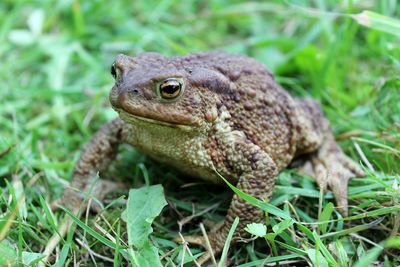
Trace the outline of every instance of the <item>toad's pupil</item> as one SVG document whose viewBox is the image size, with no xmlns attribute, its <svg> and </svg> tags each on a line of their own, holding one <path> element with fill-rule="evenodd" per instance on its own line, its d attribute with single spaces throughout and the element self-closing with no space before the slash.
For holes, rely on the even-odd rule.
<svg viewBox="0 0 400 267">
<path fill-rule="evenodd" d="M 162 92 L 166 94 L 172 94 L 176 93 L 177 89 L 178 91 L 180 86 L 179 84 L 171 84 L 167 85 L 163 87 L 162 88 Z"/>
</svg>

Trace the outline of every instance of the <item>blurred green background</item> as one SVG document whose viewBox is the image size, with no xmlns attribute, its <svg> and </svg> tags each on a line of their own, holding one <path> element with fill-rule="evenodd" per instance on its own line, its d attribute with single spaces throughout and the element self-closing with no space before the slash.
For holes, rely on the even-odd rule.
<svg viewBox="0 0 400 267">
<path fill-rule="evenodd" d="M 193 0 L 135 1 L 63 0 L 59 1 L 1 0 L 0 5 L 0 161 L 1 206 L 6 215 L 9 210 L 7 199 L 10 193 L 9 183 L 35 181 L 34 186 L 20 190 L 27 195 L 26 206 L 28 211 L 39 205 L 38 195 L 42 195 L 48 202 L 58 197 L 70 178 L 73 166 L 82 146 L 103 123 L 116 116 L 108 104 L 108 93 L 114 82 L 108 70 L 118 52 L 133 56 L 144 51 L 156 51 L 170 56 L 200 51 L 219 50 L 248 55 L 265 63 L 276 75 L 278 81 L 294 95 L 310 95 L 320 101 L 342 146 L 349 155 L 359 161 L 359 155 L 352 145 L 357 142 L 368 160 L 380 174 L 398 178 L 400 170 L 400 79 L 400 47 L 396 24 L 385 24 L 386 17 L 375 23 L 372 16 L 372 27 L 365 27 L 350 15 L 369 10 L 391 18 L 399 17 L 400 6 L 397 0 L 334 1 L 310 0 L 276 1 L 231 1 L 225 0 L 197 1 Z M 41 249 L 40 243 L 24 241 L 22 247 Z M 387 205 L 388 198 L 378 199 L 371 206 Z M 25 222 L 34 224 L 38 219 L 29 214 Z M 11 240 L 19 240 L 17 233 L 10 231 Z M 360 195 L 359 203 L 372 196 Z M 44 230 L 41 238 L 47 238 L 51 235 Z M 388 216 L 389 224 L 393 225 L 394 217 Z M 156 168 L 152 162 L 147 162 L 148 168 Z M 357 183 L 350 188 L 357 189 Z"/>
</svg>

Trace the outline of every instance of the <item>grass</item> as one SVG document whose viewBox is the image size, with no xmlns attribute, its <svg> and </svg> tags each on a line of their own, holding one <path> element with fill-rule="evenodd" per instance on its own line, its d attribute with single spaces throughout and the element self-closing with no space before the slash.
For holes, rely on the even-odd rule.
<svg viewBox="0 0 400 267">
<path fill-rule="evenodd" d="M 143 51 L 157 51 L 169 55 L 217 49 L 249 55 L 263 62 L 273 70 L 279 82 L 293 94 L 301 96 L 310 95 L 319 100 L 341 145 L 347 154 L 364 165 L 367 172 L 367 178 L 351 180 L 349 188 L 350 210 L 348 218 L 342 218 L 334 207 L 331 193 L 321 194 L 311 178 L 299 176 L 294 170 L 286 170 L 280 176 L 273 196 L 269 203 L 277 208 L 249 199 L 266 211 L 266 234 L 260 234 L 257 240 L 232 247 L 225 260 L 232 266 L 254 266 L 281 261 L 281 265 L 366 266 L 376 261 L 385 266 L 398 266 L 400 213 L 399 201 L 400 147 L 400 55 L 398 26 L 386 18 L 400 16 L 400 9 L 396 0 L 368 1 L 332 1 L 314 0 L 251 2 L 216 0 L 201 2 L 192 0 L 184 1 L 49 1 L 5 0 L 0 3 L 0 251 L 0 264 L 6 265 L 7 259 L 34 266 L 52 235 L 56 232 L 64 211 L 50 212 L 48 204 L 59 197 L 71 177 L 72 168 L 82 146 L 103 123 L 116 116 L 109 105 L 107 95 L 113 83 L 109 68 L 116 53 L 136 54 Z M 177 222 L 193 214 L 202 213 L 183 225 L 182 234 L 201 233 L 197 223 L 206 220 L 222 220 L 232 194 L 226 185 L 226 193 L 221 194 L 221 189 L 189 180 L 166 166 L 160 166 L 131 148 L 123 147 L 108 177 L 128 181 L 132 188 L 141 188 L 147 178 L 152 185 L 162 183 L 169 204 L 153 224 L 152 244 L 158 249 L 163 266 L 191 266 L 193 262 L 184 246 L 171 242 L 179 231 Z M 129 234 L 120 216 L 126 204 L 120 197 L 122 193 L 108 198 L 107 207 L 101 214 L 84 216 L 76 234 L 69 233 L 58 246 L 51 259 L 58 266 L 79 263 L 89 266 L 125 266 L 129 260 L 124 253 Z M 386 17 L 373 16 L 367 28 L 351 14 L 367 14 L 366 9 Z M 191 246 L 190 252 L 196 257 L 202 250 Z"/>
</svg>

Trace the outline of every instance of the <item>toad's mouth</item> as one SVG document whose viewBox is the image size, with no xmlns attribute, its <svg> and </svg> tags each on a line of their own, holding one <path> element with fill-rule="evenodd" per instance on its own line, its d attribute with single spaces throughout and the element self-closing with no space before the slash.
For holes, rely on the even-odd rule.
<svg viewBox="0 0 400 267">
<path fill-rule="evenodd" d="M 167 118 L 167 119 L 163 118 L 159 116 L 150 117 L 149 115 L 145 114 L 133 114 L 123 109 L 119 109 L 115 108 L 115 109 L 119 114 L 120 118 L 125 121 L 134 124 L 136 124 L 141 122 L 144 123 L 157 125 L 164 126 L 172 128 L 178 128 L 186 130 L 191 130 L 196 127 L 197 124 L 195 122 L 186 120 L 180 120 L 180 122 L 177 122 Z"/>
</svg>

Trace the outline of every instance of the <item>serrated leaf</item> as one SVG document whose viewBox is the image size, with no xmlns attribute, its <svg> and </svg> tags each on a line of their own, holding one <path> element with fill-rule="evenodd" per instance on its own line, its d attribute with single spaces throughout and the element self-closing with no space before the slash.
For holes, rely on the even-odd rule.
<svg viewBox="0 0 400 267">
<path fill-rule="evenodd" d="M 252 224 L 247 224 L 247 226 L 245 228 L 246 231 L 251 234 L 260 237 L 264 237 L 266 234 L 266 230 L 267 230 L 265 225 L 261 223 L 250 223 Z"/>
<path fill-rule="evenodd" d="M 167 203 L 164 197 L 163 189 L 161 185 L 155 185 L 143 187 L 138 189 L 130 189 L 127 205 L 127 208 L 125 212 L 125 216 L 127 220 L 128 238 L 128 243 L 140 250 L 146 245 L 148 245 L 148 236 L 153 230 L 151 226 L 153 221 L 160 213 L 163 208 Z"/>
<path fill-rule="evenodd" d="M 138 251 L 135 251 L 135 256 L 137 261 L 137 265 L 141 267 L 162 267 L 162 265 L 159 259 L 159 255 L 158 250 L 156 247 L 151 244 L 149 240 L 147 240 L 142 249 Z"/>
</svg>

